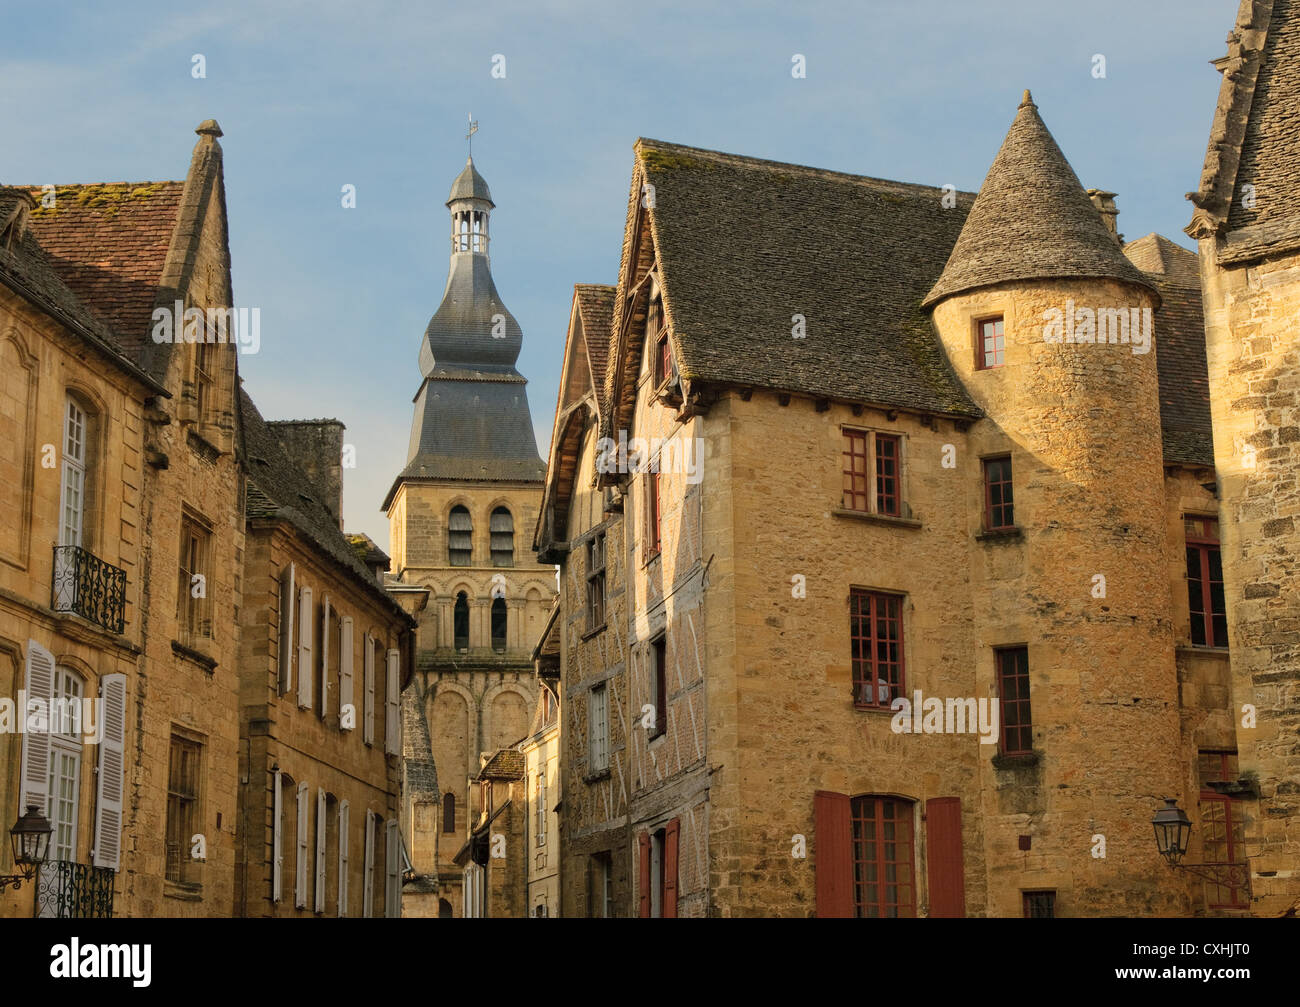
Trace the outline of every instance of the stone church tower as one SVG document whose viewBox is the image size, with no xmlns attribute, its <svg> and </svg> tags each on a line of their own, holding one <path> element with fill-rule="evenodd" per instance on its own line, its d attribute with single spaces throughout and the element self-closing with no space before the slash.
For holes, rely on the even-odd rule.
<svg viewBox="0 0 1300 1007">
<path fill-rule="evenodd" d="M 421 383 L 417 393 L 407 462 L 385 498 L 393 563 L 390 588 L 419 619 L 416 674 L 404 700 L 406 723 L 421 726 L 411 737 L 429 737 L 439 794 L 437 808 L 412 807 L 405 828 L 417 881 L 407 885 L 407 915 L 461 915 L 460 870 L 451 862 L 479 818 L 478 788 L 470 786 L 484 755 L 521 741 L 528 731 L 538 694 L 530 658 L 556 593 L 554 568 L 538 564 L 529 546 L 539 507 L 545 468 L 538 454 L 523 377 L 515 368 L 523 332 L 498 295 L 490 272 L 489 217 L 494 206 L 487 183 L 470 159 L 454 182 L 447 202 L 452 224 L 450 268 L 444 295 L 426 330 L 419 352 Z M 428 753 L 407 751 L 407 760 L 427 759 Z"/>
</svg>

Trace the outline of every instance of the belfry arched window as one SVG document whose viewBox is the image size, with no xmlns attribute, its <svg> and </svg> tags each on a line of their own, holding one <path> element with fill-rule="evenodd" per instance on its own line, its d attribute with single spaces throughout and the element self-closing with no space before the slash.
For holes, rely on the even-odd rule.
<svg viewBox="0 0 1300 1007">
<path fill-rule="evenodd" d="M 507 626 L 507 608 L 505 600 L 497 597 L 493 602 L 491 610 L 491 633 L 493 650 L 499 653 L 506 649 Z"/>
<path fill-rule="evenodd" d="M 490 544 L 492 565 L 496 567 L 510 567 L 514 565 L 514 538 L 513 519 L 510 511 L 504 507 L 495 508 L 490 517 Z"/>
<path fill-rule="evenodd" d="M 472 553 L 472 520 L 468 509 L 463 506 L 456 506 L 450 511 L 448 530 L 449 563 L 453 566 L 470 566 Z"/>
<path fill-rule="evenodd" d="M 454 645 L 457 650 L 467 650 L 469 645 L 469 606 L 466 594 L 462 592 L 457 595 L 454 610 Z"/>
</svg>

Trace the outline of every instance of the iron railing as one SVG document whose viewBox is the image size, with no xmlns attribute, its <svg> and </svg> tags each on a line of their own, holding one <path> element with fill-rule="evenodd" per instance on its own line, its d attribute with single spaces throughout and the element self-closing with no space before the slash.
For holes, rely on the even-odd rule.
<svg viewBox="0 0 1300 1007">
<path fill-rule="evenodd" d="M 46 861 L 42 864 L 38 875 L 34 914 L 40 918 L 79 919 L 108 919 L 113 917 L 113 898 L 116 872 L 109 868 L 101 868 L 69 861 Z"/>
<path fill-rule="evenodd" d="M 51 606 L 55 611 L 73 612 L 114 633 L 122 634 L 124 627 L 126 572 L 101 560 L 92 553 L 78 546 L 54 546 L 54 571 Z"/>
</svg>

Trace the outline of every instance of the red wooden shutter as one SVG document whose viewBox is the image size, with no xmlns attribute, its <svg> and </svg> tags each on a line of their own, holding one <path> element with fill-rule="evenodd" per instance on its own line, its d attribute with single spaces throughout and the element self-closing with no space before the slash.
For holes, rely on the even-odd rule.
<svg viewBox="0 0 1300 1007">
<path fill-rule="evenodd" d="M 639 854 L 639 918 L 649 918 L 651 914 L 651 903 L 650 880 L 651 871 L 650 856 L 650 838 L 648 832 L 643 832 L 638 836 Z"/>
<path fill-rule="evenodd" d="M 816 884 L 817 918 L 851 918 L 855 916 L 853 877 L 853 863 L 849 796 L 818 790 L 815 794 L 815 828 L 814 845 Z"/>
<path fill-rule="evenodd" d="M 678 846 L 680 819 L 674 819 L 666 825 L 664 843 L 664 889 L 662 913 L 663 918 L 677 918 L 678 870 Z"/>
<path fill-rule="evenodd" d="M 964 869 L 963 862 L 960 797 L 940 797 L 926 801 L 927 852 L 930 916 L 934 918 L 961 918 L 965 916 L 964 895 Z"/>
</svg>

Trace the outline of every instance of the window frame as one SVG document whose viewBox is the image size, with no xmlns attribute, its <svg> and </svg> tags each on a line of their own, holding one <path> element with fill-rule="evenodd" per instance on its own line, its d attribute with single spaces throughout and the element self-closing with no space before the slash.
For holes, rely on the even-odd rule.
<svg viewBox="0 0 1300 1007">
<path fill-rule="evenodd" d="M 1222 750 L 1198 749 L 1198 784 L 1197 823 L 1200 827 L 1202 863 L 1218 865 L 1242 865 L 1246 863 L 1245 819 L 1239 802 L 1230 795 L 1216 791 L 1208 784 L 1212 782 L 1236 783 L 1239 775 L 1239 753 L 1235 750 Z M 1203 889 L 1207 908 L 1213 910 L 1244 910 L 1249 908 L 1249 898 L 1245 886 L 1221 884 L 1206 880 Z M 1212 826 L 1222 827 L 1222 838 L 1211 839 Z M 1222 848 L 1223 856 L 1217 860 L 1210 850 Z M 1222 818 L 1215 817 L 1211 808 L 1222 808 Z M 1226 890 L 1229 902 L 1216 897 Z M 1207 763 L 1213 764 L 1213 772 L 1206 773 Z"/>
<path fill-rule="evenodd" d="M 1185 514 L 1183 518 L 1186 567 L 1184 576 L 1187 583 L 1189 616 L 1188 637 L 1192 646 L 1222 651 L 1228 649 L 1228 639 L 1226 609 L 1226 590 L 1223 579 L 1221 542 L 1218 536 L 1219 521 L 1216 515 Z M 1214 581 L 1211 576 L 1211 553 L 1219 554 L 1219 581 Z M 1214 583 L 1219 585 L 1223 611 L 1214 611 Z M 1193 607 L 1194 581 L 1198 582 L 1201 608 L 1198 613 Z M 1191 577 L 1191 560 L 1194 552 L 1197 556 L 1199 579 Z M 1215 628 L 1215 619 L 1222 619 L 1223 637 L 1221 642 Z M 1198 619 L 1201 623 L 1201 642 L 1196 640 L 1196 626 Z M 1200 526 L 1200 532 L 1191 532 L 1189 526 L 1194 522 Z"/>
<path fill-rule="evenodd" d="M 661 481 L 657 462 L 646 475 L 646 538 L 644 550 L 645 562 L 648 563 L 661 555 L 662 549 L 662 516 Z"/>
<path fill-rule="evenodd" d="M 887 794 L 862 794 L 850 797 L 850 836 L 853 871 L 853 897 L 854 913 L 857 918 L 912 918 L 916 917 L 918 882 L 916 864 L 916 801 L 900 796 Z M 907 901 L 898 896 L 893 902 L 880 897 L 890 886 L 887 877 L 891 866 L 897 876 L 899 865 L 907 866 L 908 879 L 902 882 L 895 877 L 892 887 L 907 890 Z M 877 899 L 869 901 L 865 896 L 871 882 L 866 867 L 875 868 Z M 905 848 L 906 859 L 887 857 L 889 845 Z M 868 914 L 863 911 L 870 907 L 896 910 L 892 912 Z M 906 839 L 898 835 L 900 824 L 906 829 Z M 894 836 L 889 840 L 887 825 L 893 825 Z M 896 812 L 888 817 L 884 813 L 888 807 Z M 869 837 L 866 827 L 869 823 L 872 827 Z"/>
<path fill-rule="evenodd" d="M 992 370 L 1006 366 L 1005 358 L 1006 352 L 1005 313 L 998 313 L 973 319 L 974 333 L 975 369 L 979 371 Z M 988 324 L 1001 324 L 1003 329 L 1002 333 L 994 333 L 994 363 L 986 363 L 986 348 L 984 328 Z M 997 343 L 999 338 L 1002 342 L 1000 347 Z"/>
<path fill-rule="evenodd" d="M 1008 645 L 994 648 L 995 678 L 997 685 L 999 709 L 999 750 L 1002 755 L 1011 756 L 1033 755 L 1033 725 L 1028 656 L 1028 647 L 1024 645 Z M 1027 748 L 1011 747 L 1008 742 L 1009 732 L 1012 727 L 1018 732 L 1023 732 L 1028 738 Z M 1023 696 L 1008 697 L 1007 682 L 1013 678 L 1024 683 Z M 1005 659 L 1022 654 L 1024 658 L 1023 672 L 1017 664 L 1012 668 L 1013 673 L 1008 676 Z M 1008 718 L 1008 704 L 1014 704 L 1017 711 L 1023 708 L 1026 720 L 1020 721 L 1018 713 L 1014 726 Z"/>
<path fill-rule="evenodd" d="M 197 827 L 202 821 L 201 813 L 204 745 L 200 740 L 173 730 L 170 735 L 166 797 L 164 878 L 168 883 L 188 888 L 200 887 L 198 863 L 189 853 L 191 846 L 191 837 L 202 830 Z M 184 776 L 184 755 L 188 751 L 193 757 L 192 792 L 182 792 L 175 786 L 177 775 Z M 178 846 L 176 868 L 173 872 L 173 849 Z M 175 761 L 178 754 L 182 756 L 179 772 Z"/>
<path fill-rule="evenodd" d="M 594 533 L 587 543 L 586 556 L 587 564 L 586 575 L 587 593 L 586 632 L 592 634 L 606 627 L 606 587 L 607 541 L 606 532 L 602 530 Z"/>
<path fill-rule="evenodd" d="M 513 568 L 515 564 L 515 532 L 512 512 L 506 505 L 499 505 L 493 509 L 489 516 L 489 558 L 491 566 L 495 568 Z M 493 526 L 500 515 L 504 515 L 510 526 L 508 530 L 497 530 Z M 508 549 L 498 545 L 499 540 L 508 535 L 509 543 Z"/>
<path fill-rule="evenodd" d="M 181 532 L 178 560 L 177 630 L 182 643 L 189 645 L 200 640 L 212 641 L 215 637 L 212 614 L 213 560 L 214 535 L 211 523 L 186 507 L 181 515 Z M 200 598 L 193 597 L 193 578 L 197 574 L 204 578 L 204 596 Z M 307 674 L 311 674 L 313 669 L 307 669 Z"/>
<path fill-rule="evenodd" d="M 667 710 L 668 700 L 666 631 L 650 641 L 649 653 L 652 666 L 651 682 L 654 695 L 655 723 L 648 736 L 648 741 L 652 742 L 665 735 L 667 730 Z"/>
<path fill-rule="evenodd" d="M 87 520 L 89 512 L 87 496 L 90 483 L 91 411 L 71 391 L 66 394 L 61 437 L 61 480 L 59 501 L 58 542 L 60 546 L 88 547 Z M 75 491 L 76 502 L 69 507 L 69 494 Z M 75 516 L 75 528 L 69 520 L 70 508 Z"/>
<path fill-rule="evenodd" d="M 602 773 L 609 771 L 609 711 L 607 682 L 603 681 L 593 685 L 588 692 L 588 774 Z M 596 724 L 600 724 L 600 731 L 596 730 Z"/>
<path fill-rule="evenodd" d="M 849 614 L 850 656 L 852 671 L 852 696 L 854 709 L 890 711 L 892 702 L 906 693 L 905 629 L 903 603 L 905 595 L 852 586 L 849 597 Z M 879 657 L 881 643 L 897 645 L 897 660 L 883 662 L 891 670 L 896 671 L 896 682 L 889 678 L 881 679 L 878 670 L 881 664 Z M 879 625 L 878 605 L 883 602 L 893 606 L 893 612 L 887 611 L 884 618 L 897 626 L 897 634 L 891 639 L 877 636 Z M 859 641 L 858 653 L 862 653 L 865 645 L 871 656 L 866 663 L 861 656 L 853 657 L 853 643 Z M 863 686 L 868 684 L 871 688 L 872 701 L 864 703 L 861 699 Z M 880 699 L 879 686 L 883 683 L 889 687 L 890 693 L 884 700 Z M 870 684 L 861 677 L 867 663 L 871 669 Z M 868 635 L 864 636 L 859 633 L 862 618 L 866 620 Z M 863 612 L 860 607 L 863 599 L 867 601 L 867 611 Z"/>
<path fill-rule="evenodd" d="M 1014 469 L 1011 452 L 981 457 L 981 467 L 984 504 L 983 522 L 985 532 L 1000 532 L 1015 530 Z M 1001 503 L 993 504 L 993 489 L 995 485 L 999 487 L 1005 487 L 1010 496 L 1011 501 L 1007 502 L 1005 493 Z M 992 466 L 1006 464 L 1006 479 L 993 479 Z M 999 523 L 994 519 L 999 510 L 1010 513 L 1010 523 Z"/>
<path fill-rule="evenodd" d="M 1022 906 L 1023 918 L 1056 918 L 1056 890 L 1023 890 L 1022 895 Z M 1038 911 L 1040 907 L 1045 907 L 1047 912 Z"/>
<path fill-rule="evenodd" d="M 469 508 L 463 504 L 456 504 L 448 511 L 447 530 L 448 565 L 454 567 L 468 567 L 473 565 L 473 519 Z M 457 528 L 453 525 L 463 515 L 468 525 L 464 528 Z M 462 548 L 455 544 L 461 541 L 456 536 L 465 536 L 466 546 Z"/>
<path fill-rule="evenodd" d="M 908 514 L 904 480 L 906 436 L 896 430 L 841 424 L 841 485 L 840 506 L 842 510 L 879 517 L 905 519 Z M 881 449 L 885 443 L 893 446 L 893 458 L 887 458 Z M 882 471 L 888 461 L 893 461 L 894 469 L 892 475 Z M 888 492 L 882 484 L 887 478 L 893 481 L 893 492 Z M 860 458 L 860 471 L 854 470 Z"/>
</svg>

